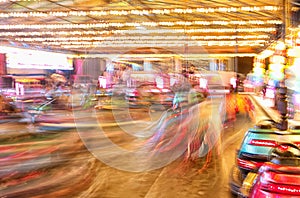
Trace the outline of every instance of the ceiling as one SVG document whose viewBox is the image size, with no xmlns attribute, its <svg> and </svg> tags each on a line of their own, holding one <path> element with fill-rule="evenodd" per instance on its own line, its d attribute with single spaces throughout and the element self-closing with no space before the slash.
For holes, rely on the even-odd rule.
<svg viewBox="0 0 300 198">
<path fill-rule="evenodd" d="M 261 0 L 161 0 L 125 0 L 121 1 L 113 0 L 18 0 L 11 1 L 0 0 L 0 41 L 2 45 L 7 45 L 27 48 L 42 49 L 54 51 L 63 51 L 78 54 L 87 54 L 99 53 L 104 54 L 133 52 L 138 54 L 140 48 L 151 49 L 159 48 L 169 52 L 191 54 L 195 53 L 200 54 L 210 53 L 214 54 L 227 53 L 258 53 L 280 36 L 284 15 L 283 3 L 289 0 L 275 0 L 271 1 Z M 289 6 L 289 10 L 294 10 L 296 3 Z"/>
</svg>

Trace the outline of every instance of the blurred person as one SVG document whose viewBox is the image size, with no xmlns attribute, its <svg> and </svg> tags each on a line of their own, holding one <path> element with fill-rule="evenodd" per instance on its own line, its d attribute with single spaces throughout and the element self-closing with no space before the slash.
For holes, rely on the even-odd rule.
<svg viewBox="0 0 300 198">
<path fill-rule="evenodd" d="M 123 84 L 124 83 L 128 85 L 126 86 L 130 86 L 130 77 L 132 70 L 132 68 L 128 66 L 126 66 L 126 69 L 122 72 L 121 76 Z"/>
<path fill-rule="evenodd" d="M 188 73 L 190 74 L 194 74 L 195 72 L 195 66 L 193 64 L 189 69 Z"/>
<path fill-rule="evenodd" d="M 202 93 L 198 92 L 195 88 L 191 88 L 188 93 L 188 103 L 189 105 L 193 105 L 198 103 L 202 101 L 203 101 L 203 100 L 205 97 L 206 96 Z"/>
<path fill-rule="evenodd" d="M 189 100 L 188 98 L 190 90 L 190 86 L 187 82 L 183 82 L 181 83 L 175 84 L 174 88 L 173 89 L 175 93 L 173 100 L 173 110 L 179 109 L 184 107 L 188 106 Z"/>
<path fill-rule="evenodd" d="M 267 97 L 266 96 L 266 93 L 268 85 L 268 80 L 269 80 L 267 76 L 264 77 L 264 78 L 262 90 L 263 98 Z"/>
<path fill-rule="evenodd" d="M 14 101 L 10 98 L 8 98 L 1 94 L 0 95 L 0 112 L 5 114 L 10 113 L 20 112 L 22 110 L 18 108 L 12 103 Z"/>
<path fill-rule="evenodd" d="M 227 94 L 225 95 L 226 99 L 226 104 L 225 109 L 226 111 L 225 124 L 230 124 L 236 121 L 236 115 L 238 111 L 238 105 L 237 101 L 236 94 Z"/>
<path fill-rule="evenodd" d="M 236 91 L 237 87 L 237 78 L 235 77 L 231 77 L 230 80 L 230 92 L 232 93 Z"/>
<path fill-rule="evenodd" d="M 66 77 L 65 77 L 63 72 L 59 71 L 56 71 L 56 72 L 50 75 L 50 79 L 52 80 L 53 88 L 56 89 L 63 84 L 67 82 L 67 81 Z"/>
</svg>

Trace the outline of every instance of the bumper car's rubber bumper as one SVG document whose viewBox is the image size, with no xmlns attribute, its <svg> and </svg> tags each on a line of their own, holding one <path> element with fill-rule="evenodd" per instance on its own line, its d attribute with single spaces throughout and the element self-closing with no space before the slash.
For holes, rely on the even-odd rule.
<svg viewBox="0 0 300 198">
<path fill-rule="evenodd" d="M 242 175 L 238 167 L 237 166 L 233 166 L 231 170 L 230 177 L 230 182 L 229 182 L 231 193 L 235 195 L 239 195 L 241 194 L 240 189 L 242 186 Z"/>
</svg>

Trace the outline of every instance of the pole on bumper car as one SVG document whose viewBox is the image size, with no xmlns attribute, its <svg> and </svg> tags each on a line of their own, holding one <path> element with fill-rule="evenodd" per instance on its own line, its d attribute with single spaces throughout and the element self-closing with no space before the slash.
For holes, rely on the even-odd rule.
<svg viewBox="0 0 300 198">
<path fill-rule="evenodd" d="M 287 108 L 288 104 L 287 99 L 287 88 L 285 84 L 285 65 L 288 63 L 286 62 L 287 56 L 287 47 L 285 43 L 285 37 L 287 33 L 287 28 L 289 25 L 289 18 L 288 14 L 289 10 L 289 0 L 283 0 L 283 19 L 282 34 L 282 38 L 283 42 L 279 44 L 278 45 L 278 49 L 275 49 L 281 51 L 280 55 L 284 57 L 285 59 L 285 64 L 283 68 L 283 78 L 280 83 L 279 86 L 278 91 L 278 95 L 277 108 L 281 116 L 281 120 L 277 123 L 276 124 L 276 128 L 277 128 L 282 131 L 287 130 L 288 128 L 288 115 Z"/>
<path fill-rule="evenodd" d="M 277 109 L 281 116 L 281 120 L 280 121 L 276 123 L 276 128 L 282 131 L 287 130 L 288 128 L 288 124 L 287 99 L 287 88 L 285 84 L 285 69 L 287 62 L 286 57 L 287 47 L 283 38 L 283 42 L 278 42 L 278 43 L 275 48 L 275 56 L 279 61 L 281 58 L 280 64 L 282 64 L 282 72 L 283 74 L 279 82 L 279 85 L 277 89 L 277 94 L 276 92 L 277 97 L 275 97 Z"/>
<path fill-rule="evenodd" d="M 280 83 L 280 87 L 278 89 L 278 95 L 277 108 L 281 116 L 281 120 L 277 123 L 276 124 L 276 128 L 277 128 L 282 131 L 287 130 L 288 128 L 288 124 L 287 107 L 287 87 L 285 86 L 284 79 L 282 83 Z"/>
</svg>

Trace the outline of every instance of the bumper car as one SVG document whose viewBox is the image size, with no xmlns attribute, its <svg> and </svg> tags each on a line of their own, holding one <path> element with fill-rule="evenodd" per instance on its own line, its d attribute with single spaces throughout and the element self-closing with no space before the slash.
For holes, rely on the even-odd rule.
<svg viewBox="0 0 300 198">
<path fill-rule="evenodd" d="M 289 143 L 298 146 L 300 145 L 300 126 L 291 126 L 286 130 L 282 131 L 277 129 L 275 126 L 275 122 L 271 120 L 267 120 L 258 123 L 258 124 L 248 130 L 245 135 L 240 147 L 237 151 L 236 162 L 231 171 L 230 186 L 232 194 L 238 195 L 241 193 L 240 190 L 242 186 L 244 181 L 252 174 L 256 174 L 261 166 L 270 161 L 270 152 L 279 145 L 283 142 Z"/>
<path fill-rule="evenodd" d="M 288 143 L 283 143 L 275 147 L 271 152 L 269 161 L 265 163 L 258 169 L 257 173 L 249 173 L 246 177 L 242 184 L 240 197 L 259 198 L 265 197 L 272 198 L 281 198 L 300 197 L 300 148 L 294 144 Z"/>
<path fill-rule="evenodd" d="M 21 119 L 22 117 L 21 112 L 23 111 L 19 108 L 18 108 L 14 105 L 12 100 L 1 95 L 0 96 L 0 123 L 3 123 L 12 121 Z"/>
</svg>

